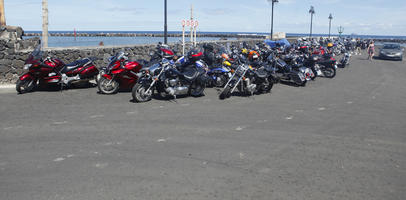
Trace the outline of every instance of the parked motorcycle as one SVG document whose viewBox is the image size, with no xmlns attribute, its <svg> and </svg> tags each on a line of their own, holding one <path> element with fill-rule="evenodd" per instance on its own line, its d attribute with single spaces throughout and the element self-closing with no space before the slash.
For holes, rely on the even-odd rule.
<svg viewBox="0 0 406 200">
<path fill-rule="evenodd" d="M 138 77 L 137 75 L 142 67 L 142 65 L 136 61 L 129 61 L 125 53 L 124 52 L 120 52 L 113 56 L 109 60 L 109 64 L 102 71 L 99 75 L 98 84 L 98 88 L 101 94 L 113 94 L 117 93 L 121 89 L 130 89 L 137 83 Z"/>
<path fill-rule="evenodd" d="M 226 47 L 220 47 L 217 53 L 212 51 L 214 50 L 206 47 L 205 50 L 205 59 L 204 59 L 206 63 L 212 63 L 208 65 L 208 70 L 207 74 L 209 77 L 208 85 L 212 87 L 223 87 L 230 77 L 231 77 L 232 73 L 232 64 L 231 64 L 229 55 L 225 48 Z M 211 52 L 208 51 L 212 50 Z"/>
<path fill-rule="evenodd" d="M 133 87 L 132 92 L 133 99 L 137 102 L 143 102 L 150 101 L 155 91 L 163 98 L 170 97 L 176 98 L 177 95 L 188 95 L 196 97 L 203 95 L 204 90 L 206 86 L 207 77 L 203 63 L 199 62 L 200 57 L 202 56 L 202 52 L 192 51 L 188 52 L 188 61 L 178 66 L 173 63 L 168 59 L 164 58 L 159 62 L 148 68 L 142 69 L 139 79 L 136 85 Z"/>
<path fill-rule="evenodd" d="M 40 46 L 36 46 L 38 47 L 31 53 L 25 62 L 24 69 L 29 71 L 20 76 L 16 83 L 16 88 L 17 92 L 21 94 L 33 91 L 39 83 L 41 86 L 48 85 L 59 85 L 62 87 L 68 87 L 72 84 L 83 82 L 87 82 L 95 77 L 99 72 L 91 59 L 87 58 L 70 63 L 65 65 L 62 61 L 56 58 L 48 57 L 42 60 L 42 55 L 43 53 Z"/>
<path fill-rule="evenodd" d="M 268 56 L 268 61 L 271 65 L 273 70 L 273 75 L 277 81 L 283 80 L 284 81 L 292 82 L 298 86 L 305 86 L 307 82 L 306 78 L 306 74 L 307 68 L 305 67 L 301 67 L 297 65 L 290 65 L 280 58 L 276 57 L 276 55 L 272 54 Z"/>
<path fill-rule="evenodd" d="M 220 99 L 225 99 L 230 97 L 237 88 L 239 90 L 240 94 L 245 95 L 254 95 L 252 94 L 257 93 L 269 92 L 272 88 L 275 81 L 272 75 L 271 76 L 272 71 L 270 67 L 262 64 L 257 64 L 257 67 L 253 67 L 249 63 L 247 58 L 242 55 L 237 56 L 233 57 L 238 61 L 238 66 L 228 81 L 225 85 L 222 91 L 219 96 Z"/>
<path fill-rule="evenodd" d="M 341 58 L 339 62 L 338 67 L 342 68 L 346 68 L 344 67 L 349 66 L 350 63 L 351 53 L 347 52 L 345 52 L 343 57 Z"/>
</svg>

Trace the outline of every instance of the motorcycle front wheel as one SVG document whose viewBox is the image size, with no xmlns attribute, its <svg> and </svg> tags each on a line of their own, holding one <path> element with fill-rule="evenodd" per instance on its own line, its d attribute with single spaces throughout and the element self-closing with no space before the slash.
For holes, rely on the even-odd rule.
<svg viewBox="0 0 406 200">
<path fill-rule="evenodd" d="M 144 84 L 138 83 L 133 87 L 132 92 L 132 96 L 134 101 L 139 102 L 146 102 L 151 100 L 152 96 L 152 91 L 146 92 L 148 90 L 149 86 L 149 84 Z"/>
<path fill-rule="evenodd" d="M 224 88 L 224 90 L 220 93 L 219 97 L 222 101 L 223 100 L 230 97 L 231 95 L 231 87 L 229 84 L 228 86 Z"/>
<path fill-rule="evenodd" d="M 24 80 L 17 80 L 16 85 L 16 91 L 20 94 L 29 93 L 27 92 L 32 92 L 36 86 L 36 81 L 34 79 L 28 78 Z"/>
<path fill-rule="evenodd" d="M 118 82 L 114 80 L 110 80 L 106 78 L 102 77 L 101 77 L 98 82 L 98 88 L 100 92 L 100 93 L 105 94 L 114 94 L 118 92 L 119 88 L 119 84 Z"/>
<path fill-rule="evenodd" d="M 334 68 L 330 67 L 327 67 L 323 69 L 323 73 L 325 77 L 330 78 L 334 78 L 336 74 L 336 70 Z"/>
</svg>

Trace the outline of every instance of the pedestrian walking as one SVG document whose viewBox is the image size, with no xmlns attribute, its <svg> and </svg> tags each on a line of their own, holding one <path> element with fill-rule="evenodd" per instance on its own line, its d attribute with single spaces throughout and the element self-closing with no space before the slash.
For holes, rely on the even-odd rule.
<svg viewBox="0 0 406 200">
<path fill-rule="evenodd" d="M 360 39 L 358 37 L 356 44 L 356 53 L 357 55 L 361 55 L 361 47 L 362 43 Z"/>
<path fill-rule="evenodd" d="M 372 59 L 374 55 L 375 50 L 374 41 L 371 41 L 367 49 L 368 55 L 368 60 L 372 60 Z"/>
</svg>

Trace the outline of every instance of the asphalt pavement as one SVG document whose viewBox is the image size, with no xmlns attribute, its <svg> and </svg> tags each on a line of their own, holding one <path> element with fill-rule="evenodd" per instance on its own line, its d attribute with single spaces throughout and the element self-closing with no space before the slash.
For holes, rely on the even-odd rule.
<svg viewBox="0 0 406 200">
<path fill-rule="evenodd" d="M 80 200 L 128 200 L 132 199 L 159 200 L 229 200 L 237 199 L 318 200 L 334 199 L 369 200 L 403 200 L 406 196 L 406 62 L 380 60 L 368 61 L 364 55 L 353 57 L 349 68 L 339 69 L 334 79 L 318 78 L 303 88 L 280 84 L 276 85 L 270 94 L 248 97 L 235 97 L 222 101 L 218 99 L 218 91 L 209 87 L 202 98 L 181 98 L 176 101 L 153 100 L 146 103 L 132 103 L 129 91 L 110 96 L 98 94 L 96 87 L 58 91 L 39 91 L 27 94 L 17 95 L 14 88 L 0 87 L 0 200 Z"/>
</svg>

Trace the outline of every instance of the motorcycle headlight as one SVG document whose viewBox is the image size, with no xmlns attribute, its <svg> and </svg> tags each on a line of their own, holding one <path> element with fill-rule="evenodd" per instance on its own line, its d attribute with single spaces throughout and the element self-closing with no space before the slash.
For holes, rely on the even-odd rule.
<svg viewBox="0 0 406 200">
<path fill-rule="evenodd" d="M 23 69 L 26 70 L 27 70 L 33 65 L 31 64 L 25 64 Z"/>
</svg>

